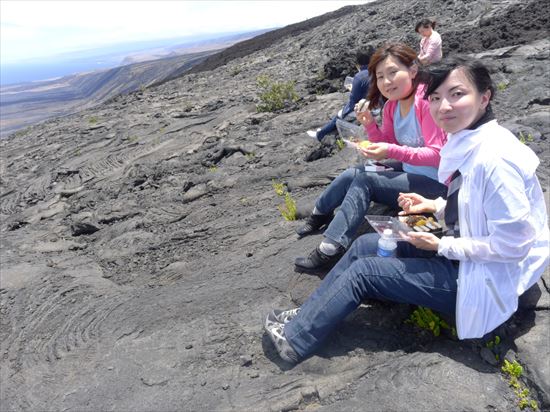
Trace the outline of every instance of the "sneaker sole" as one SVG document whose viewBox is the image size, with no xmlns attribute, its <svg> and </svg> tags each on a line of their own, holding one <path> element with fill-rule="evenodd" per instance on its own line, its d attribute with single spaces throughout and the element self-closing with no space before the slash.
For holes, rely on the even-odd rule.
<svg viewBox="0 0 550 412">
<path fill-rule="evenodd" d="M 327 274 L 331 269 L 331 268 L 314 269 L 302 267 L 295 264 L 294 271 L 298 273 L 302 273 L 320 276 Z"/>
</svg>

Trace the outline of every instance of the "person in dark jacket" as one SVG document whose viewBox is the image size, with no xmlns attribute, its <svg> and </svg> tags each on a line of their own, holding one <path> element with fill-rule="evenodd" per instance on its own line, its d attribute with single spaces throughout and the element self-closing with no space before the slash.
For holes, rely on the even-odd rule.
<svg viewBox="0 0 550 412">
<path fill-rule="evenodd" d="M 336 116 L 323 127 L 316 131 L 312 130 L 307 131 L 308 136 L 315 138 L 320 142 L 328 134 L 336 130 L 336 123 L 338 119 L 343 119 L 350 114 L 354 112 L 354 107 L 361 99 L 365 98 L 370 85 L 370 78 L 367 68 L 371 57 L 374 52 L 374 48 L 370 46 L 367 48 L 359 50 L 356 54 L 356 66 L 359 72 L 354 76 L 349 100 L 346 105 L 342 108 Z"/>
</svg>

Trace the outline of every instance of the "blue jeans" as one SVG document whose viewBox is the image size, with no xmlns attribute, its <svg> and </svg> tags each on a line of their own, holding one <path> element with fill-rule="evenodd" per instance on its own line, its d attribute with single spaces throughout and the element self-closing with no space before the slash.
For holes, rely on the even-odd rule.
<svg viewBox="0 0 550 412">
<path fill-rule="evenodd" d="M 337 128 L 336 129 L 336 124 L 338 117 L 339 116 L 335 116 L 324 126 L 317 133 L 317 139 L 320 141 L 328 134 L 335 131 Z"/>
<path fill-rule="evenodd" d="M 398 242 L 397 258 L 383 258 L 375 256 L 379 236 L 373 232 L 358 238 L 349 250 L 329 273 L 318 287 L 302 306 L 297 316 L 285 325 L 285 337 L 301 358 L 306 357 L 312 353 L 334 328 L 366 298 L 374 298 L 424 306 L 446 314 L 454 314 L 456 302 L 458 265 L 447 259 L 430 252 L 418 249 L 406 242 Z"/>
<path fill-rule="evenodd" d="M 445 197 L 447 192 L 446 186 L 426 176 L 398 171 L 400 164 L 396 162 L 390 164 L 397 171 L 383 172 L 365 172 L 362 165 L 347 169 L 331 182 L 318 199 L 315 206 L 321 214 L 331 214 L 336 208 L 340 207 L 335 216 L 325 231 L 324 236 L 338 243 L 347 249 L 352 241 L 357 230 L 363 222 L 368 211 L 371 201 L 387 205 L 394 208 L 398 208 L 397 198 L 400 192 L 406 193 L 411 192 L 417 193 L 427 198 L 434 199 L 440 196 Z"/>
</svg>

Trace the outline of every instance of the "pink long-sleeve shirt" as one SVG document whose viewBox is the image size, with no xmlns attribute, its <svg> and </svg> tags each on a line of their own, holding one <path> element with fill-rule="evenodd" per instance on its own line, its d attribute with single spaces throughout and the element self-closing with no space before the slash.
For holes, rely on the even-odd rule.
<svg viewBox="0 0 550 412">
<path fill-rule="evenodd" d="M 440 159 L 440 150 L 445 143 L 447 138 L 445 132 L 436 125 L 429 111 L 429 102 L 423 98 L 425 86 L 419 85 L 415 94 L 414 104 L 415 112 L 424 140 L 425 146 L 421 147 L 412 147 L 400 145 L 397 140 L 394 131 L 394 116 L 397 105 L 397 101 L 387 101 L 383 110 L 383 120 L 381 128 L 374 122 L 364 127 L 371 142 L 388 142 L 388 157 L 412 165 L 438 167 Z"/>
<path fill-rule="evenodd" d="M 423 37 L 420 42 L 420 53 L 417 59 L 427 59 L 427 65 L 442 60 L 442 40 L 440 34 L 433 30 L 429 38 Z"/>
</svg>

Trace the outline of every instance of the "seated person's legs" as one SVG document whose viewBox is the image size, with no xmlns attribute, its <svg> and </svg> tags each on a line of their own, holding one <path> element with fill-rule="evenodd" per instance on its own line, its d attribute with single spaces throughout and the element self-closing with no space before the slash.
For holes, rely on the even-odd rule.
<svg viewBox="0 0 550 412">
<path fill-rule="evenodd" d="M 426 196 L 435 198 L 446 193 L 446 187 L 438 182 L 425 176 L 398 172 L 364 172 L 357 175 L 347 190 L 340 207 L 324 233 L 325 238 L 318 248 L 311 252 L 309 256 L 297 258 L 295 262 L 297 270 L 309 273 L 316 273 L 329 269 L 335 264 L 352 241 L 358 229 L 363 222 L 372 201 L 392 207 L 397 208 L 397 198 L 400 192 L 413 192 L 422 194 Z"/>
<path fill-rule="evenodd" d="M 445 258 L 435 256 L 430 258 L 416 256 L 427 256 L 425 252 L 400 242 L 399 258 L 383 258 L 367 256 L 358 249 L 365 245 L 370 253 L 375 251 L 374 241 L 378 235 L 368 234 L 365 239 L 359 238 L 358 246 L 351 249 L 323 281 L 319 287 L 304 304 L 298 314 L 282 328 L 284 337 L 289 345 L 296 353 L 298 358 L 304 358 L 311 354 L 333 329 L 366 298 L 374 298 L 426 306 L 443 313 L 454 314 L 456 298 L 456 283 L 458 268 Z"/>
<path fill-rule="evenodd" d="M 343 172 L 335 179 L 334 179 L 318 198 L 314 209 L 311 214 L 306 220 L 305 224 L 298 228 L 296 231 L 300 236 L 306 236 L 318 230 L 323 226 L 329 223 L 332 218 L 334 210 L 340 206 L 350 186 L 357 175 L 364 173 L 361 166 L 357 166 L 348 169 Z"/>
</svg>

